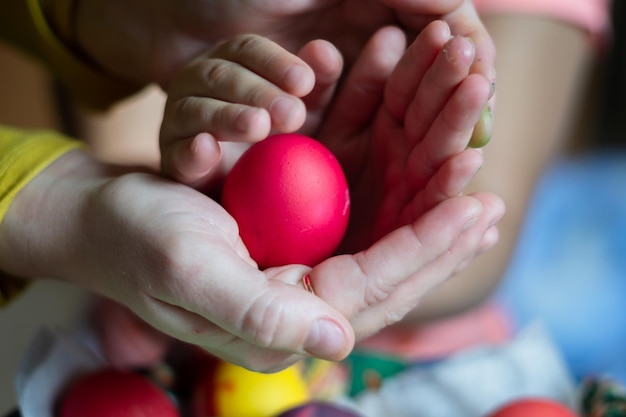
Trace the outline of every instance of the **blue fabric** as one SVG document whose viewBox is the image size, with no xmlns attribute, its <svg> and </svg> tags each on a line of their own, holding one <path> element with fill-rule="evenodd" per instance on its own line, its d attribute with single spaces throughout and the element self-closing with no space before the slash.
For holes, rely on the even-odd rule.
<svg viewBox="0 0 626 417">
<path fill-rule="evenodd" d="M 614 377 L 626 384 L 626 153 L 606 151 L 575 159 L 560 161 L 547 171 L 537 186 L 517 248 L 498 295 L 520 327 L 531 321 L 542 321 L 555 341 L 575 377 L 580 378 L 600 374 Z"/>
</svg>

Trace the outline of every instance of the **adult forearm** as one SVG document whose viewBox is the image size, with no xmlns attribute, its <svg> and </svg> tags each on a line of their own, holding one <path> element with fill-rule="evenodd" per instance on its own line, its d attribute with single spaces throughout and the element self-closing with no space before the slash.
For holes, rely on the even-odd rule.
<svg viewBox="0 0 626 417">
<path fill-rule="evenodd" d="M 104 166 L 96 162 L 82 151 L 74 150 L 63 155 L 45 169 L 24 187 L 14 199 L 0 225 L 0 269 L 13 275 L 32 279 L 43 278 L 52 278 L 73 281 L 80 276 L 78 269 L 82 258 L 80 252 L 90 222 L 97 222 L 97 219 L 88 219 L 86 205 L 89 196 L 107 177 Z"/>
</svg>

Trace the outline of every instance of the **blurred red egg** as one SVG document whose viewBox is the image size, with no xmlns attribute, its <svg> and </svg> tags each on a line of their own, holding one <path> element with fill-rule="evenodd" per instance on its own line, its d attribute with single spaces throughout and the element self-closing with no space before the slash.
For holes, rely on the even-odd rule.
<svg viewBox="0 0 626 417">
<path fill-rule="evenodd" d="M 566 406 L 554 400 L 543 398 L 520 398 L 505 404 L 489 414 L 489 417 L 571 417 L 578 417 L 575 412 Z"/>
<path fill-rule="evenodd" d="M 118 370 L 107 368 L 84 375 L 73 382 L 61 399 L 59 417 L 180 417 L 179 413 L 174 403 L 168 394 L 147 378 L 135 372 Z"/>
<path fill-rule="evenodd" d="M 330 150 L 314 139 L 298 134 L 278 134 L 253 145 L 243 154 L 225 180 L 222 197 L 222 205 L 238 223 L 241 236 L 251 255 L 261 268 L 291 264 L 315 265 L 333 254 L 344 236 L 349 218 L 350 200 L 347 182 L 340 165 Z"/>
</svg>

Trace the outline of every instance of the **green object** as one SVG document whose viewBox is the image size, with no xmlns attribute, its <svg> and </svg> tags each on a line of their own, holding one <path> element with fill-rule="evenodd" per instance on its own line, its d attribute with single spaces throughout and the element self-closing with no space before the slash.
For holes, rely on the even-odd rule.
<svg viewBox="0 0 626 417">
<path fill-rule="evenodd" d="M 490 140 L 492 135 L 493 127 L 493 118 L 491 109 L 488 105 L 483 108 L 479 121 L 476 124 L 472 133 L 472 135 L 468 144 L 468 147 L 473 148 L 479 148 L 485 146 Z"/>
<path fill-rule="evenodd" d="M 583 417 L 626 417 L 626 391 L 619 383 L 608 378 L 588 378 L 582 385 L 581 405 Z"/>
<path fill-rule="evenodd" d="M 407 369 L 407 363 L 402 359 L 394 356 L 382 354 L 378 352 L 354 351 L 345 360 L 351 375 L 351 379 L 349 389 L 349 395 L 354 396 L 367 389 L 374 390 L 378 389 L 384 379 L 391 377 Z"/>
</svg>

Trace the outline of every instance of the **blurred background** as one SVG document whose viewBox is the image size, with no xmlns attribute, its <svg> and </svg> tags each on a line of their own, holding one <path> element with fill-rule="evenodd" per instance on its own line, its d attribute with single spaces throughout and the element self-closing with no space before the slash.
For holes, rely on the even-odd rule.
<svg viewBox="0 0 626 417">
<path fill-rule="evenodd" d="M 582 112 L 572 124 L 578 126 L 572 136 L 568 153 L 549 166 L 535 187 L 514 254 L 507 268 L 496 298 L 508 307 L 515 324 L 520 327 L 537 320 L 544 322 L 578 378 L 596 372 L 612 374 L 626 383 L 626 316 L 623 311 L 626 300 L 626 132 L 626 4 L 619 0 L 614 3 L 614 35 L 605 54 L 595 63 L 581 104 Z M 123 103 L 106 115 L 97 115 L 74 108 L 50 77 L 34 63 L 0 43 L 0 123 L 19 127 L 61 130 L 89 141 L 101 159 L 132 163 L 147 160 L 158 161 L 157 138 L 163 95 L 155 89 L 149 89 Z M 22 296 L 0 311 L 0 416 L 15 408 L 14 379 L 20 360 L 33 336 L 42 326 L 71 327 L 85 316 L 90 296 L 72 285 L 42 280 L 29 288 Z M 151 150 L 146 158 L 145 149 Z"/>
</svg>

